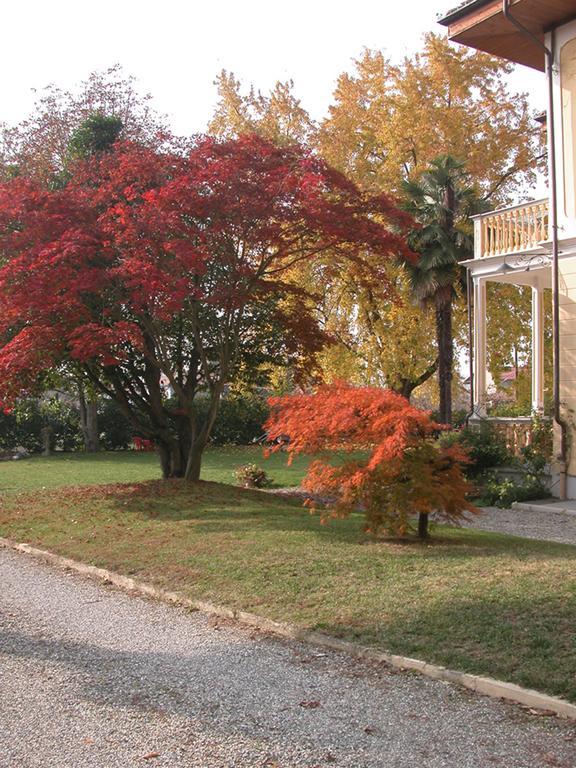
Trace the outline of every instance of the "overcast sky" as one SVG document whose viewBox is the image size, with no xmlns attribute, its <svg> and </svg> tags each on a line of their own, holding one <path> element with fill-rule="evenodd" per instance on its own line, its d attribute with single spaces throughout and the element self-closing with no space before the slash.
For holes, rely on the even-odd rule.
<svg viewBox="0 0 576 768">
<path fill-rule="evenodd" d="M 356 0 L 344 3 L 337 0 L 291 0 L 282 4 L 273 0 L 143 0 L 101 0 L 91 3 L 80 0 L 22 0 L 2 3 L 2 44 L 0 48 L 0 122 L 17 123 L 31 108 L 34 98 L 32 90 L 52 82 L 69 89 L 92 72 L 120 62 L 126 73 L 137 77 L 141 91 L 153 93 L 155 108 L 169 116 L 174 132 L 187 135 L 204 129 L 212 113 L 216 98 L 214 78 L 222 68 L 233 71 L 245 84 L 266 90 L 278 80 L 294 79 L 296 94 L 313 117 L 320 118 L 326 113 L 338 74 L 352 68 L 352 61 L 366 47 L 383 49 L 392 60 L 417 51 L 424 31 L 444 32 L 435 18 L 458 3 L 453 0 Z M 535 108 L 544 109 L 545 87 L 543 76 L 522 67 L 511 79 L 516 89 L 530 91 Z"/>
</svg>

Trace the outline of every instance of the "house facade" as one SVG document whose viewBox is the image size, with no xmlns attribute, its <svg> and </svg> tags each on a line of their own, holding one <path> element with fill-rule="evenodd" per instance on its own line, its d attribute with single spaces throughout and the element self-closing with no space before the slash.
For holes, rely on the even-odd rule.
<svg viewBox="0 0 576 768">
<path fill-rule="evenodd" d="M 561 498 L 576 499 L 576 0 L 469 0 L 438 20 L 447 27 L 450 40 L 546 73 L 549 190 L 546 198 L 475 216 L 475 258 L 466 263 L 473 282 L 474 310 L 473 383 L 475 418 L 486 418 L 486 287 L 489 281 L 529 286 L 532 292 L 532 412 L 541 413 L 544 403 L 544 291 L 551 288 L 553 305 L 554 373 L 553 391 L 555 432 L 553 493 Z"/>
</svg>

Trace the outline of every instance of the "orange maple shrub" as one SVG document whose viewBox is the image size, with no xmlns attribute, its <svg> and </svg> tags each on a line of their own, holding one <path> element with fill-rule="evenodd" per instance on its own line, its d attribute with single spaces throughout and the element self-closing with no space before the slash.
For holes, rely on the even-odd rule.
<svg viewBox="0 0 576 768">
<path fill-rule="evenodd" d="M 412 406 L 405 398 L 388 390 L 339 383 L 320 388 L 315 394 L 294 395 L 270 398 L 271 414 L 266 425 L 269 440 L 278 442 L 269 451 L 288 450 L 291 459 L 295 454 L 327 454 L 312 461 L 303 484 L 304 488 L 315 495 L 333 500 L 324 505 L 317 502 L 306 502 L 314 511 L 320 509 L 323 521 L 330 517 L 343 517 L 360 508 L 365 510 L 367 532 L 402 537 L 414 531 L 416 518 L 419 538 L 427 538 L 429 515 L 456 525 L 467 512 L 476 513 L 477 509 L 466 498 L 471 489 L 461 470 L 468 457 L 459 447 L 441 447 L 437 440 L 438 432 L 445 428 L 432 420 L 429 413 Z M 334 464 L 334 454 L 341 455 Z M 342 454 L 351 456 L 341 461 Z"/>
</svg>

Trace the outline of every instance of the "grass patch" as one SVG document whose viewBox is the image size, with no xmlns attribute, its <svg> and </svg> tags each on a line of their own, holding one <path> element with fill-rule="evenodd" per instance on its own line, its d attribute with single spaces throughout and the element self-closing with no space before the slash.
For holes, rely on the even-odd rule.
<svg viewBox="0 0 576 768">
<path fill-rule="evenodd" d="M 48 457 L 34 456 L 24 460 L 0 462 L 0 493 L 11 493 L 24 490 L 47 489 L 64 486 L 77 486 L 145 481 L 157 479 L 161 476 L 158 458 L 155 453 L 127 451 L 123 452 L 103 452 L 96 454 L 72 453 L 58 453 Z M 210 448 L 205 451 L 201 479 L 234 485 L 234 469 L 243 464 L 255 463 L 261 466 L 274 481 L 273 487 L 287 487 L 298 486 L 305 473 L 310 460 L 306 457 L 297 457 L 291 466 L 287 466 L 287 454 L 276 454 L 264 459 L 262 446 L 237 446 L 222 448 Z"/>
<path fill-rule="evenodd" d="M 244 609 L 378 647 L 475 673 L 488 675 L 576 700 L 576 612 L 575 547 L 468 530 L 436 528 L 434 541 L 428 545 L 376 542 L 363 535 L 361 516 L 323 526 L 296 503 L 264 493 L 208 482 L 186 486 L 180 481 L 139 483 L 4 494 L 0 515 L 0 534 L 50 549 L 61 554 L 138 577 L 190 596 Z M 148 464 L 138 456 L 140 470 Z M 26 463 L 9 465 L 19 471 Z M 220 472 L 227 471 L 220 455 Z"/>
</svg>

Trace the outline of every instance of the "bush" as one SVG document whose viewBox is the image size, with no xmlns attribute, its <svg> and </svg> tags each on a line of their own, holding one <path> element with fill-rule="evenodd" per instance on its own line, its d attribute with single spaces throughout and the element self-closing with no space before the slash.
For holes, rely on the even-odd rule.
<svg viewBox="0 0 576 768">
<path fill-rule="evenodd" d="M 522 449 L 522 455 L 519 465 L 525 475 L 519 483 L 509 479 L 500 480 L 493 474 L 488 474 L 483 483 L 481 494 L 483 504 L 507 508 L 514 502 L 547 498 L 551 495 L 546 485 L 545 471 L 552 454 L 552 423 L 541 419 L 534 419 L 531 444 Z"/>
<path fill-rule="evenodd" d="M 133 432 L 132 426 L 115 401 L 106 398 L 101 401 L 98 410 L 98 425 L 100 433 L 100 440 L 101 448 L 108 451 L 121 450 L 125 450 L 129 448 L 132 442 Z"/>
<path fill-rule="evenodd" d="M 51 447 L 61 450 L 70 451 L 78 449 L 82 444 L 78 413 L 71 405 L 56 398 L 38 400 L 34 399 L 20 400 L 12 411 L 7 414 L 0 412 L 0 450 L 10 450 L 18 446 L 22 446 L 31 453 L 39 453 L 43 448 L 42 429 L 49 426 L 52 431 Z"/>
<path fill-rule="evenodd" d="M 476 477 L 491 468 L 504 465 L 512 461 L 513 457 L 508 450 L 504 439 L 489 422 L 483 421 L 477 426 L 464 428 L 445 433 L 440 439 L 441 445 L 446 447 L 460 445 L 468 454 L 470 461 L 464 470 L 469 477 Z"/>
<path fill-rule="evenodd" d="M 257 394 L 233 394 L 222 398 L 219 411 L 213 427 L 210 440 L 213 445 L 249 445 L 260 439 L 264 432 L 264 425 L 269 413 L 269 409 L 265 399 Z M 200 397 L 196 401 L 195 405 L 201 418 L 206 415 L 209 405 L 208 399 Z"/>
<path fill-rule="evenodd" d="M 35 399 L 21 400 L 10 413 L 0 412 L 0 450 L 9 451 L 21 445 L 30 453 L 42 452 L 43 446 L 42 429 L 48 426 L 52 429 L 52 448 L 66 451 L 83 450 L 84 444 L 78 409 L 73 402 L 69 403 L 55 397 L 50 399 Z M 270 412 L 265 399 L 256 394 L 224 396 L 212 433 L 211 442 L 215 445 L 248 445 L 259 439 L 264 433 L 263 425 Z M 109 451 L 130 449 L 133 438 L 133 427 L 114 400 L 102 397 L 98 407 L 98 422 L 101 449 Z M 209 404 L 208 400 L 200 397 L 196 404 L 200 418 L 206 415 Z"/>
<path fill-rule="evenodd" d="M 482 489 L 481 504 L 487 506 L 494 506 L 502 508 L 509 508 L 513 502 L 541 499 L 550 497 L 550 493 L 543 483 L 535 476 L 527 475 L 526 480 L 522 483 L 516 483 L 509 479 L 500 480 L 495 477 L 490 478 L 484 485 Z"/>
<path fill-rule="evenodd" d="M 238 484 L 247 488 L 262 488 L 269 487 L 273 482 L 272 478 L 269 478 L 266 472 L 255 464 L 248 464 L 236 468 L 235 472 L 235 476 Z"/>
<path fill-rule="evenodd" d="M 551 461 L 553 452 L 553 423 L 552 419 L 544 419 L 539 416 L 533 417 L 532 426 L 531 444 L 522 450 L 523 460 L 530 470 L 541 471 L 545 465 Z"/>
<path fill-rule="evenodd" d="M 51 448 L 64 451 L 83 450 L 84 442 L 80 426 L 79 412 L 76 406 L 55 397 L 50 399 L 29 399 L 19 401 L 14 409 L 8 414 L 0 412 L 0 450 L 9 450 L 21 445 L 31 453 L 40 453 L 44 446 L 42 431 L 44 427 L 50 427 L 52 431 Z M 106 398 L 101 401 L 98 410 L 98 424 L 100 432 L 101 447 L 105 450 L 121 450 L 129 448 L 132 438 L 132 428 L 115 402 Z"/>
</svg>

